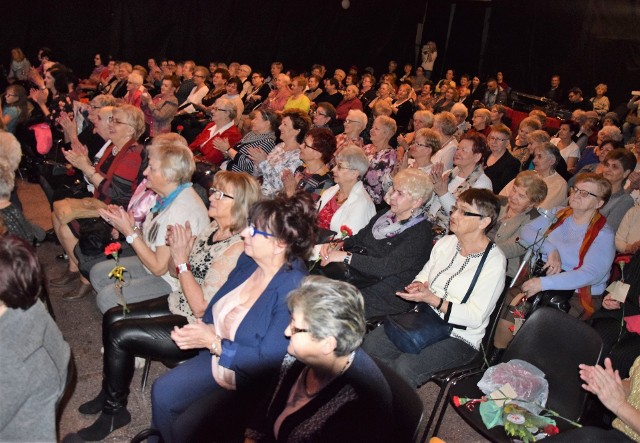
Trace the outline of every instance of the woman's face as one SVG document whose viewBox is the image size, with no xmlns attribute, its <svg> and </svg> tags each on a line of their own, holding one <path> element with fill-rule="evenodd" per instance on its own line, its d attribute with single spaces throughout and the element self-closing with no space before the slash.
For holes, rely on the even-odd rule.
<svg viewBox="0 0 640 443">
<path fill-rule="evenodd" d="M 509 142 L 509 138 L 507 135 L 497 131 L 492 131 L 487 138 L 488 145 L 491 151 L 495 154 L 504 152 L 507 148 Z"/>
<path fill-rule="evenodd" d="M 110 132 L 110 124 L 109 122 L 113 114 L 105 112 L 97 112 L 94 124 L 95 125 L 94 132 L 104 139 L 106 140 L 111 137 Z"/>
<path fill-rule="evenodd" d="M 484 116 L 476 112 L 473 116 L 472 118 L 472 122 L 473 126 L 476 130 L 481 131 L 485 129 L 487 124 L 486 120 Z"/>
<path fill-rule="evenodd" d="M 450 101 L 453 100 L 454 96 L 454 89 L 452 88 L 448 88 L 445 93 L 445 99 L 446 101 Z"/>
<path fill-rule="evenodd" d="M 172 80 L 163 80 L 161 86 L 161 93 L 164 95 L 169 95 L 174 94 L 176 89 L 171 81 Z"/>
<path fill-rule="evenodd" d="M 353 183 L 357 180 L 358 172 L 352 169 L 346 161 L 338 157 L 335 165 L 332 170 L 333 175 L 335 183 L 339 185 Z"/>
<path fill-rule="evenodd" d="M 254 226 L 255 229 L 265 232 L 271 235 L 266 235 L 254 232 L 255 236 L 250 236 L 249 227 L 245 228 L 241 233 L 244 243 L 244 250 L 247 255 L 257 261 L 271 260 L 274 258 L 275 248 L 277 245 L 277 240 L 273 234 L 269 229 L 263 226 Z"/>
<path fill-rule="evenodd" d="M 629 175 L 631 171 L 625 171 L 623 165 L 619 160 L 609 159 L 610 160 L 605 160 L 604 165 L 603 174 L 604 178 L 608 180 L 611 184 L 615 186 L 620 185 L 625 178 Z"/>
<path fill-rule="evenodd" d="M 354 135 L 358 135 L 361 131 L 362 130 L 362 126 L 359 121 L 354 119 L 350 111 L 346 118 L 344 123 L 345 133 Z M 414 124 L 415 126 L 415 122 L 414 120 Z"/>
<path fill-rule="evenodd" d="M 473 87 L 478 87 L 480 84 L 480 79 L 477 77 L 473 77 L 472 82 Z"/>
<path fill-rule="evenodd" d="M 457 124 L 459 125 L 463 123 L 466 119 L 467 115 L 465 115 L 465 113 L 458 111 L 457 112 L 453 112 L 453 114 L 456 119 Z"/>
<path fill-rule="evenodd" d="M 353 77 L 350 75 L 348 75 L 345 79 L 345 85 L 348 86 L 353 85 Z"/>
<path fill-rule="evenodd" d="M 231 109 L 223 106 L 218 100 L 211 109 L 212 113 L 212 119 L 217 125 L 221 125 L 226 124 L 231 121 L 230 114 Z"/>
<path fill-rule="evenodd" d="M 44 79 L 45 86 L 49 89 L 53 89 L 55 81 L 50 72 L 46 72 Z"/>
<path fill-rule="evenodd" d="M 235 83 L 231 82 L 226 84 L 226 91 L 228 95 L 234 95 L 238 94 L 237 86 Z"/>
<path fill-rule="evenodd" d="M 460 86 L 463 87 L 468 87 L 470 82 L 469 83 L 469 79 L 466 77 L 461 77 L 460 80 Z"/>
<path fill-rule="evenodd" d="M 128 92 L 135 92 L 141 85 L 138 83 L 132 80 L 127 80 L 127 85 L 126 87 Z"/>
<path fill-rule="evenodd" d="M 481 154 L 473 154 L 473 141 L 466 139 L 460 141 L 454 156 L 454 165 L 455 165 L 461 168 L 469 167 L 478 163 L 481 159 Z"/>
<path fill-rule="evenodd" d="M 96 54 L 94 57 L 94 62 L 95 66 L 101 66 L 102 64 L 102 62 L 100 54 Z"/>
<path fill-rule="evenodd" d="M 327 125 L 329 123 L 330 119 L 327 114 L 325 109 L 322 107 L 318 107 L 313 117 L 313 124 L 320 127 Z"/>
<path fill-rule="evenodd" d="M 575 211 L 588 212 L 596 210 L 601 207 L 603 202 L 600 197 L 598 186 L 594 183 L 583 181 L 575 183 L 575 184 L 571 190 L 569 197 L 569 206 Z"/>
<path fill-rule="evenodd" d="M 528 135 L 529 133 L 533 132 L 533 130 L 530 126 L 526 125 L 520 125 L 518 129 L 518 135 L 519 139 L 523 142 L 528 142 Z"/>
<path fill-rule="evenodd" d="M 418 207 L 418 202 L 409 194 L 407 187 L 400 183 L 396 183 L 388 190 L 388 201 L 392 212 L 401 220 L 405 220 L 409 218 L 414 208 Z"/>
<path fill-rule="evenodd" d="M 426 140 L 426 137 L 418 136 L 414 138 L 414 142 L 409 146 L 409 154 L 412 158 L 416 159 L 420 158 L 429 157 L 431 156 L 432 151 L 431 147 L 430 147 L 425 144 Z"/>
<path fill-rule="evenodd" d="M 146 185 L 147 188 L 152 190 L 162 196 L 168 195 L 167 189 L 170 183 L 162 174 L 160 161 L 157 157 L 157 155 L 150 155 L 147 167 L 143 173 L 147 180 Z"/>
<path fill-rule="evenodd" d="M 206 72 L 205 74 L 202 70 L 198 70 L 194 72 L 193 78 L 194 84 L 199 87 L 203 85 L 205 81 L 206 77 Z"/>
<path fill-rule="evenodd" d="M 7 88 L 7 89 L 4 95 L 5 95 L 5 102 L 9 105 L 13 104 L 17 102 L 18 102 L 18 96 L 15 92 L 13 88 Z"/>
<path fill-rule="evenodd" d="M 502 116 L 498 111 L 498 110 L 495 106 L 493 107 L 492 107 L 490 111 L 491 113 L 491 122 L 494 123 L 498 122 L 500 121 Z"/>
<path fill-rule="evenodd" d="M 385 83 L 384 83 L 379 87 L 378 92 L 381 97 L 386 97 L 388 96 L 390 92 L 389 85 Z"/>
<path fill-rule="evenodd" d="M 539 147 L 535 149 L 534 154 L 533 160 L 534 168 L 538 173 L 543 174 L 549 173 L 554 165 L 556 160 L 554 155 L 550 154 L 543 148 Z"/>
<path fill-rule="evenodd" d="M 129 123 L 124 113 L 117 109 L 114 110 L 111 118 L 109 122 L 109 132 L 111 140 L 128 140 L 134 137 L 134 131 L 133 127 Z"/>
<path fill-rule="evenodd" d="M 288 116 L 283 119 L 281 124 L 280 124 L 279 128 L 281 132 L 281 137 L 284 141 L 286 139 L 288 140 L 293 139 L 299 134 L 300 130 L 298 129 L 294 129 L 292 119 Z"/>
<path fill-rule="evenodd" d="M 465 215 L 465 212 L 469 214 L 480 214 L 479 209 L 474 205 L 469 204 L 460 200 L 459 199 L 450 214 L 450 231 L 458 236 L 472 232 L 477 231 L 480 223 L 483 219 L 483 217 L 474 215 Z"/>
<path fill-rule="evenodd" d="M 285 335 L 290 338 L 288 346 L 287 352 L 305 364 L 313 366 L 319 356 L 323 356 L 323 340 L 317 340 L 307 331 L 309 326 L 306 322 L 301 308 L 294 307 L 291 318 L 291 322 L 284 331 Z"/>
<path fill-rule="evenodd" d="M 523 186 L 519 186 L 514 184 L 508 197 L 509 207 L 516 215 L 522 213 L 531 209 L 534 204 L 531 200 L 527 194 L 527 189 Z"/>
<path fill-rule="evenodd" d="M 214 188 L 225 193 L 219 201 L 216 197 L 216 193 L 211 193 L 209 199 L 210 204 L 208 212 L 209 217 L 217 220 L 220 218 L 230 218 L 234 203 L 234 199 L 227 196 L 235 197 L 235 191 L 232 185 L 220 182 L 221 183 L 214 183 Z"/>
<path fill-rule="evenodd" d="M 251 130 L 256 133 L 267 133 L 270 129 L 270 124 L 268 119 L 263 118 L 262 113 L 256 112 L 251 119 Z"/>
<path fill-rule="evenodd" d="M 445 78 L 449 81 L 453 80 L 454 73 L 453 70 L 447 70 Z"/>
<path fill-rule="evenodd" d="M 595 88 L 596 94 L 598 96 L 603 96 L 605 94 L 606 90 L 604 87 L 600 86 L 599 86 Z"/>
<path fill-rule="evenodd" d="M 571 138 L 573 134 L 571 130 L 569 125 L 562 124 L 559 129 L 558 136 L 560 139 L 565 140 L 571 139 Z"/>
<path fill-rule="evenodd" d="M 387 145 L 389 141 L 391 136 L 388 131 L 380 121 L 379 119 L 375 119 L 370 131 L 370 135 L 371 141 L 376 147 L 381 148 Z"/>
<path fill-rule="evenodd" d="M 614 148 L 611 143 L 607 142 L 606 142 L 601 146 L 596 148 L 598 157 L 600 162 L 600 163 L 604 163 L 605 159 L 609 152 L 611 152 Z"/>
<path fill-rule="evenodd" d="M 300 159 L 306 162 L 309 161 L 318 159 L 321 157 L 321 153 L 313 149 L 313 138 L 310 136 L 306 136 L 301 146 Z"/>
</svg>

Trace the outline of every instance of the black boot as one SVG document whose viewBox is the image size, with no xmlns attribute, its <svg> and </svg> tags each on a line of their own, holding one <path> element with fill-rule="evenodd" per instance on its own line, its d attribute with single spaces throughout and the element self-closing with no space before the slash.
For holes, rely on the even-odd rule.
<svg viewBox="0 0 640 443">
<path fill-rule="evenodd" d="M 106 402 L 106 392 L 103 387 L 97 396 L 97 397 L 81 405 L 78 409 L 80 413 L 88 415 L 93 415 L 101 412 Z"/>
<path fill-rule="evenodd" d="M 79 431 L 78 434 L 84 441 L 99 441 L 103 440 L 112 432 L 130 423 L 131 419 L 131 415 L 124 406 L 123 408 L 113 414 L 102 412 L 96 421 L 90 426 Z"/>
<path fill-rule="evenodd" d="M 491 354 L 487 358 L 489 366 L 493 366 L 500 362 L 504 353 L 506 349 L 494 348 Z"/>
</svg>

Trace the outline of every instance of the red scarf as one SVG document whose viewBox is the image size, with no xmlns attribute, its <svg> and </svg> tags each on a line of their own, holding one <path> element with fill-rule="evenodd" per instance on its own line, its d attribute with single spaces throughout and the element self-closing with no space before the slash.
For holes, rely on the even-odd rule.
<svg viewBox="0 0 640 443">
<path fill-rule="evenodd" d="M 606 225 L 606 217 L 596 211 L 591 219 L 579 250 L 579 263 L 573 270 L 579 269 L 582 265 L 587 252 L 595 239 L 596 239 L 600 231 Z M 594 309 L 592 304 L 591 285 L 577 289 L 580 302 L 585 311 L 586 319 L 593 315 Z M 557 219 L 545 232 L 545 237 L 549 235 L 552 231 L 562 224 L 567 218 L 573 214 L 573 208 L 567 207 L 556 213 Z"/>
</svg>

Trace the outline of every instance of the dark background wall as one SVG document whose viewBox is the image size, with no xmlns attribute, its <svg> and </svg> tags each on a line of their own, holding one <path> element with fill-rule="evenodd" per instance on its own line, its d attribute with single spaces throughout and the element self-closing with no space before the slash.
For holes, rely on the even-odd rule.
<svg viewBox="0 0 640 443">
<path fill-rule="evenodd" d="M 484 78 L 500 70 L 504 72 L 506 81 L 517 90 L 540 94 L 548 88 L 550 74 L 560 73 L 565 89 L 577 84 L 590 97 L 596 84 L 603 81 L 609 85 L 609 96 L 615 104 L 626 100 L 631 89 L 640 89 L 637 79 L 640 68 L 640 0 L 508 0 L 456 2 L 447 53 L 444 52 L 452 2 L 447 0 L 351 0 L 351 7 L 345 11 L 338 0 L 181 0 L 117 0 L 97 2 L 74 0 L 32 0 L 27 2 L 7 2 L 2 7 L 3 20 L 0 29 L 0 63 L 8 64 L 11 46 L 21 46 L 33 62 L 39 46 L 47 45 L 55 51 L 57 59 L 67 64 L 82 76 L 89 73 L 94 52 L 105 51 L 115 57 L 146 65 L 147 57 L 193 58 L 202 65 L 211 60 L 248 62 L 255 69 L 267 69 L 272 60 L 282 60 L 290 68 L 305 70 L 314 62 L 324 63 L 331 69 L 355 64 L 361 68 L 371 64 L 379 75 L 392 57 L 400 62 L 414 61 L 416 29 L 427 10 L 423 40 L 435 40 L 439 49 L 435 78 L 447 67 L 455 68 L 457 73 L 478 73 Z M 485 49 L 481 58 L 483 30 L 487 33 Z"/>
</svg>

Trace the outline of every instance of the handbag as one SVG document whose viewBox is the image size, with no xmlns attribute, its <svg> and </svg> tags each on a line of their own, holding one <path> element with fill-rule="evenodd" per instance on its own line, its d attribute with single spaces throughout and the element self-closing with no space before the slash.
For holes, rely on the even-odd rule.
<svg viewBox="0 0 640 443">
<path fill-rule="evenodd" d="M 421 301 L 412 311 L 399 314 L 387 316 L 383 324 L 386 335 L 399 350 L 406 353 L 419 354 L 423 349 L 448 337 L 453 327 L 440 317 L 431 306 Z M 493 243 L 490 241 L 485 250 L 468 289 L 461 303 L 466 303 L 474 288 Z"/>
<path fill-rule="evenodd" d="M 344 281 L 353 285 L 360 289 L 368 287 L 381 281 L 383 278 L 377 275 L 367 274 L 357 270 L 349 265 L 342 262 L 332 262 L 323 267 L 316 266 L 309 272 L 314 275 L 322 275 L 334 280 Z M 367 255 L 367 247 L 357 245 L 353 245 L 345 248 L 346 251 L 361 255 Z"/>
<path fill-rule="evenodd" d="M 54 202 L 54 212 L 56 216 L 61 222 L 66 224 L 73 220 L 88 218 L 95 218 L 99 217 L 98 209 L 106 208 L 108 206 L 103 202 L 93 197 L 87 197 L 82 199 L 72 198 L 67 198 Z"/>
</svg>

